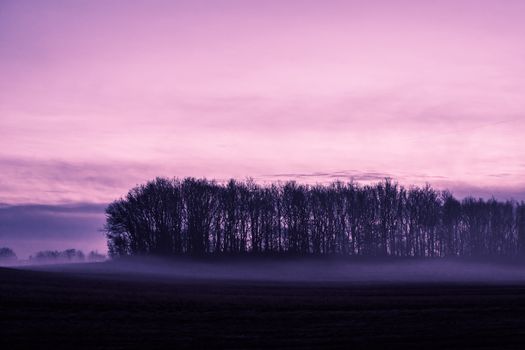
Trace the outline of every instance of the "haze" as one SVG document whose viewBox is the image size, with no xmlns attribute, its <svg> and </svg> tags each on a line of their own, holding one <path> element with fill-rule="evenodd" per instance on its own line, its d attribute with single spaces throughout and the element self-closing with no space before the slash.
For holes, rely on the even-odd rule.
<svg viewBox="0 0 525 350">
<path fill-rule="evenodd" d="M 110 279 L 139 280 L 161 280 L 165 282 L 187 280 L 192 280 L 205 282 L 212 280 L 218 281 L 303 282 L 321 283 L 326 282 L 366 284 L 415 283 L 470 283 L 521 284 L 525 283 L 525 274 L 522 263 L 518 261 L 480 261 L 464 259 L 430 259 L 425 261 L 414 259 L 397 260 L 337 259 L 296 258 L 292 259 L 259 259 L 255 258 L 241 259 L 214 259 L 197 261 L 188 259 L 165 260 L 156 258 L 135 258 L 129 259 L 122 259 L 105 263 L 54 265 L 30 265 L 27 269 L 60 272 Z"/>
</svg>

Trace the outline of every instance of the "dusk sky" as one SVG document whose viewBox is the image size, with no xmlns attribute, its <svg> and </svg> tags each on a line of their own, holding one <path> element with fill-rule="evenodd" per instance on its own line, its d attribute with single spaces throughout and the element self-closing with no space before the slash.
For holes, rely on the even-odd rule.
<svg viewBox="0 0 525 350">
<path fill-rule="evenodd" d="M 455 195 L 525 199 L 525 0 L 464 0 L 262 1 L 44 1 L 0 0 L 0 190 L 0 246 L 12 246 L 22 258 L 39 249 L 74 248 L 105 250 L 102 228 L 104 205 L 125 194 L 130 187 L 158 176 L 193 176 L 219 179 L 252 177 L 259 182 L 293 179 L 310 183 L 338 180 L 377 181 L 389 176 L 404 185 L 429 183 L 439 189 L 449 188 Z"/>
</svg>

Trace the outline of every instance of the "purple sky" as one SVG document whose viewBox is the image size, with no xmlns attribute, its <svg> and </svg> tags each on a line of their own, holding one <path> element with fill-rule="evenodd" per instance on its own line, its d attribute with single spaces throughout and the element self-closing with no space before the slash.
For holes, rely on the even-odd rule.
<svg viewBox="0 0 525 350">
<path fill-rule="evenodd" d="M 430 183 L 439 188 L 449 188 L 459 196 L 470 195 L 525 199 L 525 43 L 525 1 L 475 0 L 293 1 L 279 0 L 251 1 L 44 1 L 0 0 L 0 170 L 0 202 L 23 208 L 11 213 L 27 224 L 27 237 L 44 238 L 29 219 L 40 206 L 75 207 L 85 220 L 83 228 L 60 225 L 56 232 L 71 232 L 85 238 L 89 230 L 96 239 L 78 248 L 105 247 L 97 229 L 104 218 L 84 208 L 100 205 L 124 194 L 130 187 L 156 176 L 204 176 L 217 179 L 253 177 L 260 182 L 293 178 L 309 182 L 324 182 L 335 178 L 374 181 L 389 176 L 404 184 Z M 0 247 L 25 237 L 6 223 L 0 226 Z M 27 238 L 23 255 L 32 251 Z M 45 238 L 51 248 L 59 241 Z"/>
</svg>

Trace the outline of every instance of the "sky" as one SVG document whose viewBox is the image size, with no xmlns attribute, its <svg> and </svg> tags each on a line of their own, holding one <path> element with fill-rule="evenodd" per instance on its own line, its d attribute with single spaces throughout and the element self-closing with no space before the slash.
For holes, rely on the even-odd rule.
<svg viewBox="0 0 525 350">
<path fill-rule="evenodd" d="M 219 179 L 251 177 L 262 183 L 290 179 L 311 183 L 336 179 L 368 182 L 390 177 L 405 185 L 430 183 L 438 189 L 447 188 L 459 197 L 468 196 L 525 199 L 525 98 L 525 2 L 520 0 L 454 0 L 428 1 L 408 0 L 318 1 L 300 0 L 130 1 L 94 0 L 0 0 L 0 219 L 0 246 L 11 245 L 25 257 L 38 247 L 48 249 L 79 243 L 77 248 L 105 250 L 102 228 L 104 205 L 126 193 L 128 189 L 157 176 L 204 177 Z"/>
</svg>

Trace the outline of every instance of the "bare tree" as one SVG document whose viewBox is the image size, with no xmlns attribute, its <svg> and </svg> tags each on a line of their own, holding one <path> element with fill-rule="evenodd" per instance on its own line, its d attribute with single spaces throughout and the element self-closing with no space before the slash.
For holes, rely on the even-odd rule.
<svg viewBox="0 0 525 350">
<path fill-rule="evenodd" d="M 110 204 L 106 209 L 106 231 L 110 256 L 150 254 L 156 255 L 253 254 L 274 254 L 279 253 L 327 255 L 368 255 L 430 257 L 478 255 L 510 256 L 525 253 L 525 203 L 505 202 L 468 198 L 460 202 L 448 191 L 439 192 L 429 186 L 405 188 L 388 179 L 373 185 L 360 186 L 354 182 L 311 186 L 299 184 L 293 181 L 262 186 L 249 179 L 245 182 L 233 180 L 223 184 L 203 179 L 187 178 L 183 180 L 158 178 L 134 188 L 124 197 Z"/>
</svg>

